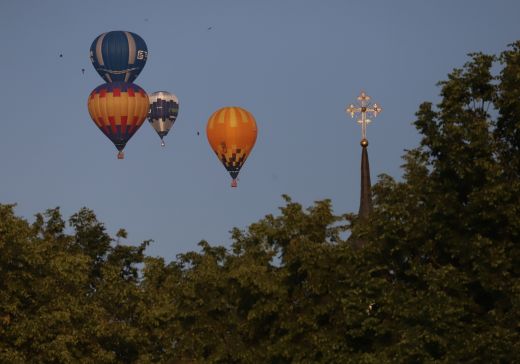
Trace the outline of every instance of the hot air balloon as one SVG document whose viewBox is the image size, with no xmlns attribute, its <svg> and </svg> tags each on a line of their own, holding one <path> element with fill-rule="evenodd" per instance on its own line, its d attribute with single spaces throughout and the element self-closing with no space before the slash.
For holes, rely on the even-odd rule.
<svg viewBox="0 0 520 364">
<path fill-rule="evenodd" d="M 242 167 L 250 153 L 255 143 L 257 135 L 257 128 L 255 120 L 252 114 L 248 111 L 239 107 L 224 107 L 213 113 L 209 119 L 207 125 L 207 136 L 210 146 L 231 176 L 233 180 L 231 186 L 236 188 L 237 184 L 236 179 Z"/>
<path fill-rule="evenodd" d="M 118 159 L 124 159 L 123 150 L 126 144 L 144 122 L 148 113 L 149 103 L 148 95 L 142 88 L 132 83 L 118 82 L 103 84 L 94 89 L 91 93 L 88 100 L 88 107 L 90 115 L 95 123 L 101 130 L 114 144 L 118 150 Z"/>
<path fill-rule="evenodd" d="M 148 52 L 146 44 L 142 38 L 135 33 L 124 31 L 112 31 L 99 35 L 93 42 L 90 49 L 90 57 L 94 67 L 101 77 L 107 82 L 133 82 L 142 70 L 146 62 L 148 56 Z"/>
<path fill-rule="evenodd" d="M 150 124 L 155 130 L 161 139 L 161 145 L 165 146 L 163 139 L 166 136 L 173 125 L 178 115 L 179 105 L 178 98 L 174 95 L 165 91 L 158 91 L 149 95 L 150 105 L 150 109 L 148 117 Z"/>
</svg>

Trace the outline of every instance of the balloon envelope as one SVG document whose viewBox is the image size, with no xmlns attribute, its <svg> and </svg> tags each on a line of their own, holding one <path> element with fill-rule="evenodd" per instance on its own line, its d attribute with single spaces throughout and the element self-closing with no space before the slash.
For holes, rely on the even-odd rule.
<svg viewBox="0 0 520 364">
<path fill-rule="evenodd" d="M 249 155 L 256 141 L 257 135 L 257 127 L 256 122 L 252 114 L 248 111 L 239 107 L 224 107 L 213 113 L 209 119 L 207 125 L 207 136 L 210 146 L 233 179 L 232 186 L 236 186 L 236 179 L 242 167 Z"/>
<path fill-rule="evenodd" d="M 144 122 L 148 113 L 149 101 L 147 94 L 142 88 L 135 84 L 122 82 L 113 82 L 115 83 L 102 84 L 92 91 L 89 97 L 88 103 L 88 107 L 91 118 L 99 128 L 114 144 L 121 153 L 126 144 Z"/>
<path fill-rule="evenodd" d="M 90 57 L 94 67 L 101 77 L 107 82 L 114 82 L 118 81 L 125 82 L 133 82 L 142 70 L 148 57 L 148 52 L 146 44 L 140 36 L 134 33 L 125 31 L 112 31 L 99 35 L 93 42 L 90 49 Z"/>
<path fill-rule="evenodd" d="M 165 91 L 158 91 L 149 95 L 150 109 L 148 117 L 150 125 L 155 129 L 161 140 L 166 136 L 173 125 L 177 117 L 179 109 L 179 104 L 178 99 L 175 95 Z"/>
</svg>

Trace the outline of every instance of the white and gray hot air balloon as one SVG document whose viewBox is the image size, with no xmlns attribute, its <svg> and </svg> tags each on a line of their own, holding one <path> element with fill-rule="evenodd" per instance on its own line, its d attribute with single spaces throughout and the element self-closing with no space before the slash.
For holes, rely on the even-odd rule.
<svg viewBox="0 0 520 364">
<path fill-rule="evenodd" d="M 163 139 L 167 134 L 172 127 L 177 117 L 179 109 L 179 104 L 178 99 L 175 95 L 165 91 L 158 91 L 149 95 L 150 107 L 148 117 L 149 122 L 161 139 L 161 146 L 166 146 Z"/>
</svg>

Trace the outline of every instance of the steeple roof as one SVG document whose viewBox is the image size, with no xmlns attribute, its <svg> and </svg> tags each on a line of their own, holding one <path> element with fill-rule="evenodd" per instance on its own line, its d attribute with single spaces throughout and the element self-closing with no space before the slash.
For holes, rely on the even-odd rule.
<svg viewBox="0 0 520 364">
<path fill-rule="evenodd" d="M 369 163 L 368 153 L 367 149 L 368 145 L 368 141 L 364 138 L 361 143 L 362 148 L 361 161 L 361 190 L 360 197 L 359 216 L 362 218 L 367 218 L 372 211 L 371 185 Z"/>
<path fill-rule="evenodd" d="M 371 116 L 376 117 L 382 110 L 381 106 L 376 103 L 370 103 L 371 97 L 367 95 L 363 90 L 357 98 L 358 102 L 358 105 L 350 104 L 345 111 L 353 118 L 357 115 L 361 116 L 357 121 L 362 126 L 362 138 L 360 143 L 362 148 L 361 161 L 361 178 L 360 203 L 358 216 L 362 220 L 367 219 L 372 212 L 372 208 L 371 185 L 369 164 L 368 151 L 368 141 L 366 135 L 367 124 L 372 121 L 366 116 Z M 360 240 L 356 241 L 353 241 L 353 244 L 358 247 L 362 246 L 364 242 Z"/>
</svg>

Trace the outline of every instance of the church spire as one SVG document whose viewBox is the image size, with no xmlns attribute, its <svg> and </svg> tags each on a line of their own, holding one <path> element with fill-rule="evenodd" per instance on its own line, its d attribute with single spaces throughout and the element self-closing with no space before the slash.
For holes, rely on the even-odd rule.
<svg viewBox="0 0 520 364">
<path fill-rule="evenodd" d="M 355 115 L 360 114 L 361 118 L 356 121 L 361 124 L 362 130 L 362 138 L 360 144 L 362 148 L 361 163 L 361 191 L 359 213 L 360 218 L 367 218 L 370 214 L 372 210 L 371 188 L 369 164 L 368 153 L 367 149 L 368 145 L 368 141 L 366 137 L 366 125 L 372 121 L 366 117 L 371 114 L 375 117 L 383 110 L 377 103 L 371 104 L 370 101 L 370 97 L 362 90 L 357 99 L 359 101 L 358 105 L 350 104 L 346 111 L 353 118 Z"/>
<path fill-rule="evenodd" d="M 362 147 L 361 164 L 361 185 L 360 202 L 359 213 L 358 213 L 361 218 L 367 218 L 372 211 L 371 186 L 370 174 L 368 154 L 367 149 L 368 145 L 368 141 L 364 138 L 360 143 Z"/>
</svg>

